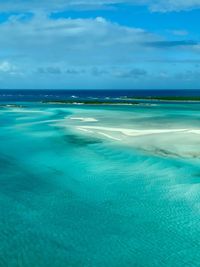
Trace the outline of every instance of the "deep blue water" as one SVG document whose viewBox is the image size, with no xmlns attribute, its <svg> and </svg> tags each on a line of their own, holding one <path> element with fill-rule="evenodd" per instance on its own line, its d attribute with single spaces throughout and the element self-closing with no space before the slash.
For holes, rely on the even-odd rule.
<svg viewBox="0 0 200 267">
<path fill-rule="evenodd" d="M 155 96 L 200 96 L 200 90 L 0 90 L 0 101 L 31 101 L 50 100 L 61 99 L 59 100 L 68 99 L 74 96 L 84 99 L 90 97 L 95 97 L 102 98 L 109 97 L 114 98 L 124 96 L 134 96 L 138 97 Z"/>
</svg>

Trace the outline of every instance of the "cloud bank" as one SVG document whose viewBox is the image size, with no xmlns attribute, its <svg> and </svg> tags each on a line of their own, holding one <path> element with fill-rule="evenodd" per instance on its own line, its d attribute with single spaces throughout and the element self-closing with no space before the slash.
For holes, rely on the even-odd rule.
<svg viewBox="0 0 200 267">
<path fill-rule="evenodd" d="M 101 17 L 91 18 L 53 18 L 47 13 L 38 11 L 43 5 L 38 0 L 31 1 L 32 5 L 29 9 L 35 12 L 31 15 L 26 13 L 14 14 L 10 14 L 7 20 L 0 23 L 0 36 L 2 36 L 0 44 L 0 78 L 1 88 L 5 87 L 14 88 L 18 87 L 29 88 L 75 88 L 145 88 L 150 87 L 155 88 L 155 84 L 159 89 L 169 83 L 170 79 L 180 81 L 179 77 L 181 77 L 189 73 L 187 66 L 191 70 L 199 61 L 200 45 L 198 41 L 190 40 L 188 32 L 178 31 L 172 32 L 173 37 L 167 38 L 166 36 L 159 34 L 140 28 L 128 26 L 124 26 Z M 76 1 L 59 1 L 55 2 L 49 0 L 46 6 L 47 10 L 58 8 L 65 8 L 65 4 L 70 5 L 84 6 L 84 0 Z M 97 1 L 99 6 L 104 6 L 110 4 L 114 4 L 118 1 Z M 12 1 L 8 1 L 5 3 L 0 3 L 6 11 Z M 12 9 L 20 9 L 20 6 L 23 1 L 19 0 L 16 5 L 12 5 Z M 23 8 L 28 10 L 30 2 L 25 0 Z M 191 75 L 196 83 L 197 75 Z M 92 5 L 93 1 L 88 1 L 87 4 Z M 191 73 L 199 73 L 196 69 Z M 180 82 L 184 82 L 183 78 Z"/>
</svg>

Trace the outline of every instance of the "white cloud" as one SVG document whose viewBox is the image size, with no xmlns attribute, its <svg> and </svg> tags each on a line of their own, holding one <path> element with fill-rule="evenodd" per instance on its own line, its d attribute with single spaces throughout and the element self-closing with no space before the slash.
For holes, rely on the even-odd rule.
<svg viewBox="0 0 200 267">
<path fill-rule="evenodd" d="M 146 1 L 147 4 L 149 4 L 150 9 L 155 12 L 162 12 L 179 11 L 184 10 L 195 9 L 200 8 L 200 0 L 160 0 L 156 1 Z"/>
<path fill-rule="evenodd" d="M 0 73 L 15 74 L 17 70 L 16 66 L 7 61 L 3 61 L 1 62 L 0 63 Z"/>
<path fill-rule="evenodd" d="M 120 4 L 147 5 L 151 11 L 156 12 L 165 12 L 186 10 L 200 8 L 200 0 L 45 0 L 41 1 L 37 0 L 7 0 L 0 2 L 0 10 L 8 12 L 15 11 L 35 11 L 41 10 L 49 12 L 54 11 L 66 10 L 73 9 L 95 9 L 106 8 L 110 6 L 113 6 L 120 3 Z"/>
<path fill-rule="evenodd" d="M 138 57 L 138 53 L 141 49 L 141 44 L 148 41 L 149 42 L 159 41 L 161 38 L 142 29 L 125 27 L 108 21 L 102 18 L 90 19 L 60 19 L 54 20 L 44 16 L 35 17 L 28 21 L 24 21 L 16 16 L 12 16 L 8 21 L 0 25 L 0 35 L 5 37 L 1 39 L 0 48 L 0 57 L 6 56 L 16 60 L 19 62 L 39 64 L 45 62 L 58 62 L 62 64 L 78 65 L 115 64 L 126 62 L 134 59 Z M 148 54 L 151 49 L 143 47 L 142 50 Z"/>
<path fill-rule="evenodd" d="M 41 13 L 36 13 L 36 15 L 29 19 L 23 19 L 23 15 L 17 16 L 12 16 L 5 22 L 0 24 L 0 36 L 2 36 L 0 44 L 0 72 L 1 86 L 7 87 L 7 84 L 14 88 L 19 87 L 40 88 L 49 87 L 66 88 L 66 83 L 68 88 L 89 88 L 95 86 L 95 88 L 132 87 L 133 83 L 140 82 L 149 86 L 149 77 L 154 73 L 163 71 L 165 62 L 187 58 L 191 60 L 197 60 L 197 55 L 199 52 L 199 44 L 186 40 L 174 41 L 168 41 L 161 36 L 156 35 L 143 29 L 127 27 L 108 21 L 101 17 L 94 19 L 75 19 L 67 18 L 53 19 Z"/>
</svg>

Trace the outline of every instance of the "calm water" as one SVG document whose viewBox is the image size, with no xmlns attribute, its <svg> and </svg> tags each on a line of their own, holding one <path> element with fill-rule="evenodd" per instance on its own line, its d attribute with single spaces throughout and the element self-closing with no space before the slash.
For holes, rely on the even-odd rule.
<svg viewBox="0 0 200 267">
<path fill-rule="evenodd" d="M 112 98 L 116 98 L 126 96 L 132 97 L 133 96 L 137 97 L 160 96 L 200 96 L 200 90 L 124 90 L 67 90 L 4 90 L 0 89 L 0 101 L 23 101 L 58 100 L 62 100 L 74 98 L 85 99 L 95 98 L 104 99 L 107 97 Z"/>
<path fill-rule="evenodd" d="M 104 267 L 114 267 L 133 266 L 144 267 L 169 266 L 173 267 L 200 266 L 200 104 L 159 104 L 135 106 L 81 106 L 49 105 L 26 102 L 23 108 L 0 106 L 0 113 L 0 224 L 0 266 L 17 267 Z"/>
</svg>

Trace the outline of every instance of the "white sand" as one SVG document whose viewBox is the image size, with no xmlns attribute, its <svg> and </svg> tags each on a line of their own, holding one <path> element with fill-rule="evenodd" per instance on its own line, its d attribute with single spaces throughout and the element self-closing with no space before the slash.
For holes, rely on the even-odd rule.
<svg viewBox="0 0 200 267">
<path fill-rule="evenodd" d="M 29 109 L 31 110 L 27 109 L 17 108 L 12 108 L 14 109 L 10 109 L 5 112 L 21 113 L 35 113 L 39 114 L 37 113 L 46 114 L 52 114 L 52 112 L 45 111 L 39 110 L 33 110 Z"/>
<path fill-rule="evenodd" d="M 78 127 L 81 129 L 92 130 L 95 132 L 98 132 L 99 130 L 105 132 L 103 131 L 110 132 L 117 132 L 124 135 L 129 136 L 138 136 L 149 135 L 157 134 L 176 133 L 185 133 L 200 134 L 200 130 L 196 129 L 163 129 L 139 130 L 130 129 L 122 128 L 105 127 L 95 126 L 82 126 Z M 105 136 L 105 133 L 104 134 Z"/>
<path fill-rule="evenodd" d="M 84 122 L 97 122 L 98 120 L 94 118 L 88 117 L 70 117 L 71 120 L 78 120 Z"/>
<path fill-rule="evenodd" d="M 93 133 L 93 131 L 89 130 L 83 128 L 77 127 L 78 130 L 85 132 Z"/>
<path fill-rule="evenodd" d="M 121 139 L 114 137 L 108 134 L 106 134 L 102 132 L 96 132 L 99 134 L 109 138 L 110 139 L 112 139 L 117 141 L 121 141 Z"/>
</svg>

